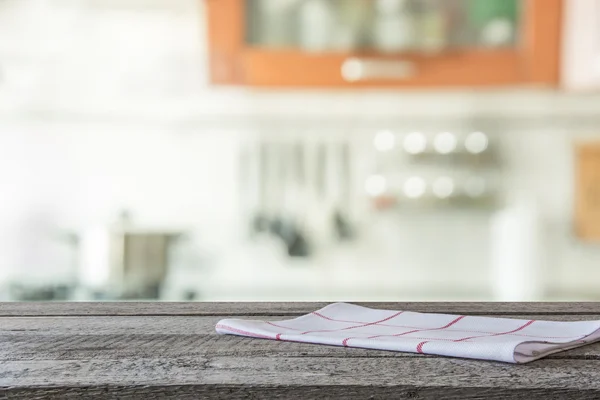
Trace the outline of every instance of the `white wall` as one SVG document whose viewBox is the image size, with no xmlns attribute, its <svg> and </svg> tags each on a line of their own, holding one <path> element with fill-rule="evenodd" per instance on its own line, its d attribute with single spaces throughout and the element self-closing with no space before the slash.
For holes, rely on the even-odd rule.
<svg viewBox="0 0 600 400">
<path fill-rule="evenodd" d="M 239 236 L 237 150 L 240 140 L 262 126 L 362 126 L 366 143 L 371 131 L 387 126 L 418 127 L 445 123 L 468 126 L 476 118 L 493 116 L 507 126 L 502 139 L 505 184 L 512 190 L 525 191 L 538 201 L 548 235 L 544 243 L 546 266 L 552 285 L 574 291 L 597 291 L 600 280 L 600 249 L 580 243 L 572 234 L 573 164 L 571 144 L 575 138 L 597 137 L 588 122 L 600 115 L 600 102 L 597 96 L 582 97 L 539 90 L 412 92 L 266 92 L 207 88 L 203 23 L 195 0 L 153 1 L 155 11 L 135 12 L 126 5 L 136 3 L 62 0 L 34 2 L 42 7 L 32 14 L 25 10 L 25 1 L 15 0 L 13 14 L 0 12 L 0 54 L 6 78 L 0 89 L 0 281 L 23 274 L 45 282 L 68 274 L 72 256 L 67 245 L 49 244 L 43 227 L 59 225 L 71 230 L 109 222 L 122 207 L 131 207 L 137 220 L 146 225 L 188 228 L 197 232 L 198 242 L 211 249 L 225 246 Z M 489 285 L 487 221 L 472 221 L 465 227 L 459 216 L 440 227 L 432 220 L 417 225 L 385 223 L 378 228 L 402 227 L 370 250 L 389 252 L 387 260 L 401 271 L 410 272 L 415 280 L 398 275 L 409 286 L 428 281 L 455 287 L 468 280 L 472 285 Z M 39 24 L 20 24 L 16 14 Z M 572 122 L 556 126 L 554 118 L 567 118 Z M 176 8 L 166 14 L 155 7 Z"/>
<path fill-rule="evenodd" d="M 0 123 L 0 279 L 13 275 L 32 277 L 42 281 L 56 279 L 69 274 L 72 263 L 69 247 L 61 244 L 49 245 L 44 227 L 60 226 L 68 230 L 109 223 L 122 208 L 130 208 L 141 225 L 194 230 L 201 245 L 216 252 L 237 242 L 244 223 L 239 215 L 238 148 L 240 142 L 247 139 L 249 131 L 235 130 L 156 128 L 142 124 L 103 124 L 79 122 Z M 595 133 L 577 128 L 549 127 L 541 120 L 538 127 L 518 128 L 518 121 L 501 137 L 503 180 L 510 192 L 526 193 L 537 202 L 546 234 L 543 241 L 544 267 L 552 287 L 575 293 L 594 293 L 600 281 L 600 247 L 580 242 L 572 233 L 573 188 L 573 145 L 574 141 L 600 138 Z M 389 264 L 400 272 L 405 271 L 404 281 L 433 283 L 458 288 L 462 281 L 472 286 L 489 285 L 489 229 L 487 217 L 446 216 L 441 221 L 434 216 L 424 219 L 399 217 L 391 222 L 387 216 L 379 228 L 367 228 L 367 232 L 377 229 L 372 243 L 373 265 Z M 387 242 L 378 241 L 377 237 L 387 237 Z"/>
<path fill-rule="evenodd" d="M 12 273 L 29 275 L 43 280 L 53 276 L 58 279 L 69 265 L 69 253 L 58 240 L 54 245 L 47 243 L 49 233 L 40 229 L 44 223 L 74 233 L 91 226 L 110 223 L 121 209 L 132 210 L 134 220 L 144 226 L 186 230 L 193 228 L 206 246 L 221 244 L 231 237 L 231 222 L 236 216 L 236 173 L 234 160 L 237 155 L 237 146 L 230 133 L 215 131 L 189 135 L 167 130 L 144 128 L 58 123 L 44 124 L 0 125 L 0 231 L 2 235 L 0 257 L 0 278 Z"/>
</svg>

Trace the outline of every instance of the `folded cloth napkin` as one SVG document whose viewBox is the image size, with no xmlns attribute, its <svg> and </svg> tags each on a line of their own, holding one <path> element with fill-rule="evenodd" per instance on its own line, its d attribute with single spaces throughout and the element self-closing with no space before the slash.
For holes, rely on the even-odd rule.
<svg viewBox="0 0 600 400">
<path fill-rule="evenodd" d="M 314 312 L 294 319 L 279 321 L 268 321 L 233 319 L 223 319 L 215 326 L 218 334 L 231 334 L 266 339 L 406 352 L 499 361 L 513 363 L 526 363 L 557 352 L 577 347 L 600 340 L 600 321 L 564 322 L 514 319 L 383 310 L 342 303 L 334 303 Z"/>
</svg>

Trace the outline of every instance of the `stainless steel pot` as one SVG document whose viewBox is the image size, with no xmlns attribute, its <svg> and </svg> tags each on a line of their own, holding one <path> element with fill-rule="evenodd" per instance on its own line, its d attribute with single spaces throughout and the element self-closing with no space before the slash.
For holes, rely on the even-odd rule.
<svg viewBox="0 0 600 400">
<path fill-rule="evenodd" d="M 177 232 L 110 229 L 92 229 L 81 234 L 79 245 L 79 281 L 82 286 L 96 293 L 100 293 L 105 297 L 116 299 L 154 299 L 159 297 L 159 290 L 167 273 L 170 247 L 181 234 Z"/>
</svg>

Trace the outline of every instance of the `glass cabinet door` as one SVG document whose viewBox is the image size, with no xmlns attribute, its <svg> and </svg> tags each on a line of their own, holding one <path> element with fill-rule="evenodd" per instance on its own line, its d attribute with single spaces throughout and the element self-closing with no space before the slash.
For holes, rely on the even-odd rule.
<svg viewBox="0 0 600 400">
<path fill-rule="evenodd" d="M 519 37 L 519 20 L 522 1 L 516 0 L 245 0 L 245 39 L 248 46 L 267 49 L 290 49 L 316 53 L 333 52 L 355 52 L 392 53 L 411 52 L 424 53 L 460 49 L 486 49 L 513 48 L 517 45 Z"/>
<path fill-rule="evenodd" d="M 213 83 L 268 87 L 464 87 L 522 85 L 527 84 L 557 86 L 560 74 L 561 35 L 564 0 L 206 0 L 208 7 L 208 23 L 211 79 Z"/>
</svg>

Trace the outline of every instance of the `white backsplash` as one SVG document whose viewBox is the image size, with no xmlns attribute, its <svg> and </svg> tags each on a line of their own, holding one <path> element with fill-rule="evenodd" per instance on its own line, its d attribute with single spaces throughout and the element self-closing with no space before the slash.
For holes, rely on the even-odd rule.
<svg viewBox="0 0 600 400">
<path fill-rule="evenodd" d="M 258 123 L 249 118 L 250 130 L 205 128 L 200 124 L 197 129 L 152 128 L 145 124 L 94 123 L 58 121 L 4 123 L 0 125 L 0 189 L 3 194 L 0 210 L 0 237 L 3 250 L 0 257 L 0 281 L 16 275 L 34 281 L 47 281 L 69 275 L 74 264 L 69 246 L 50 246 L 42 239 L 46 233 L 39 228 L 57 226 L 72 230 L 109 223 L 123 207 L 131 210 L 136 221 L 145 226 L 159 226 L 193 231 L 194 243 L 228 273 L 215 276 L 211 282 L 216 298 L 234 298 L 225 286 L 235 284 L 224 279 L 240 270 L 255 269 L 252 258 L 228 260 L 222 257 L 244 241 L 245 222 L 241 220 L 237 159 L 239 144 L 264 123 L 264 115 Z M 334 273 L 329 277 L 334 282 L 365 279 L 381 270 L 389 272 L 388 278 L 398 283 L 380 295 L 412 298 L 416 293 L 447 290 L 451 297 L 464 292 L 466 297 L 485 298 L 491 291 L 489 215 L 438 211 L 423 217 L 389 214 L 374 218 L 359 214 L 363 229 L 360 237 L 361 257 L 340 266 L 325 258 L 314 262 L 316 268 L 342 270 L 344 277 Z M 552 127 L 542 122 L 521 128 L 518 121 L 505 124 L 508 130 L 499 137 L 502 157 L 502 178 L 510 193 L 524 193 L 536 203 L 545 234 L 542 240 L 543 270 L 550 288 L 575 296 L 596 292 L 600 279 L 600 249 L 580 242 L 573 235 L 571 222 L 573 203 L 573 141 L 597 137 L 578 128 Z M 290 272 L 281 274 L 298 283 L 305 282 L 296 275 L 308 274 L 306 286 L 324 277 L 309 272 Z M 312 295 L 348 296 L 348 292 L 333 290 L 317 292 Z M 301 298 L 301 287 L 285 293 L 293 298 Z M 370 141 L 368 131 L 359 135 L 364 143 Z M 218 296 L 218 276 L 224 286 Z M 237 290 L 241 298 L 252 298 Z M 373 132 L 381 127 L 375 123 Z"/>
</svg>

